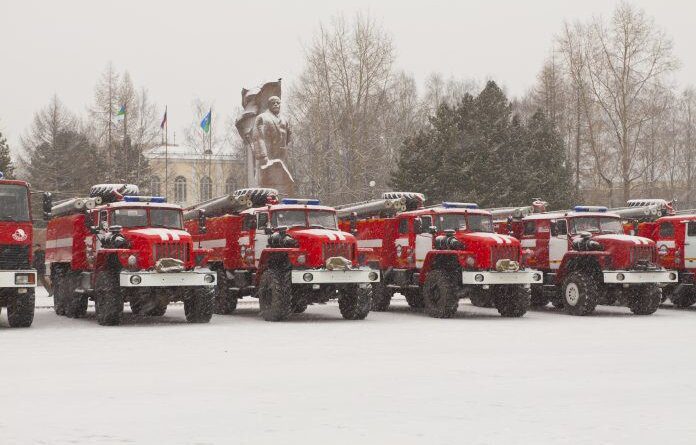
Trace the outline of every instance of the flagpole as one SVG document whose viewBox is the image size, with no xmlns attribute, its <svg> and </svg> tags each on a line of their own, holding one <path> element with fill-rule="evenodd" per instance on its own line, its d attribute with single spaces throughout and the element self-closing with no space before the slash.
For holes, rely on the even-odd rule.
<svg viewBox="0 0 696 445">
<path fill-rule="evenodd" d="M 165 108 L 165 137 L 165 198 L 168 202 L 168 124 L 167 105 Z"/>
<path fill-rule="evenodd" d="M 208 176 L 210 183 L 210 187 L 211 187 L 209 199 L 212 198 L 213 192 L 212 187 L 213 189 L 213 183 L 211 174 L 212 154 L 212 107 L 211 105 L 210 112 L 209 135 L 209 143 L 208 172 Z"/>
</svg>

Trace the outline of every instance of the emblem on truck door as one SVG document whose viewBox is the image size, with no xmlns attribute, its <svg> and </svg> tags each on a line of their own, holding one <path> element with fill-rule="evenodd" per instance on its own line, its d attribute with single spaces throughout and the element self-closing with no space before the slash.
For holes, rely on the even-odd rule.
<svg viewBox="0 0 696 445">
<path fill-rule="evenodd" d="M 28 237 L 26 233 L 23 229 L 19 228 L 13 233 L 12 237 L 14 240 L 19 242 L 27 240 Z"/>
</svg>

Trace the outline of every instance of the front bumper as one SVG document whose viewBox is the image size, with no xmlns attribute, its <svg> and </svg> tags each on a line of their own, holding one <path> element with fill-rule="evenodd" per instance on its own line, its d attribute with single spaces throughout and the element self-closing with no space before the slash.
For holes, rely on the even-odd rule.
<svg viewBox="0 0 696 445">
<path fill-rule="evenodd" d="M 205 286 L 213 286 L 217 284 L 217 274 L 207 269 L 198 269 L 193 271 L 187 271 L 168 273 L 160 273 L 152 271 L 134 272 L 128 271 L 124 271 L 119 274 L 119 282 L 121 287 L 137 288 L 144 287 L 182 287 Z M 138 279 L 132 277 L 139 277 L 139 283 Z"/>
<path fill-rule="evenodd" d="M 619 284 L 634 284 L 657 283 L 676 283 L 678 280 L 678 273 L 675 271 L 662 270 L 652 271 L 631 271 L 617 270 L 615 271 L 607 271 L 603 272 L 603 277 L 604 283 Z"/>
<path fill-rule="evenodd" d="M 543 284 L 543 273 L 539 271 L 530 269 L 526 269 L 521 271 L 511 272 L 485 271 L 462 271 L 462 284 L 467 285 L 518 285 Z"/>
<path fill-rule="evenodd" d="M 376 283 L 380 281 L 380 271 L 368 268 L 356 268 L 358 269 L 339 270 L 317 269 L 295 270 L 291 270 L 291 283 L 296 284 L 340 284 L 363 283 Z"/>
<path fill-rule="evenodd" d="M 0 271 L 0 288 L 35 288 L 36 286 L 37 275 L 35 270 L 13 270 L 11 271 Z M 31 283 L 23 284 L 16 284 L 16 277 L 19 275 L 27 277 L 28 275 L 28 281 Z"/>
</svg>

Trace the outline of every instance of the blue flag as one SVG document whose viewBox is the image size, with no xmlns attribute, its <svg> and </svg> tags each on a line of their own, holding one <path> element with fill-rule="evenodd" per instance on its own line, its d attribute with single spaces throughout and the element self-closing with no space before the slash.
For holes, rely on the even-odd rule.
<svg viewBox="0 0 696 445">
<path fill-rule="evenodd" d="M 201 128 L 207 133 L 210 131 L 211 117 L 212 110 L 210 110 L 208 114 L 204 117 L 200 124 Z"/>
</svg>

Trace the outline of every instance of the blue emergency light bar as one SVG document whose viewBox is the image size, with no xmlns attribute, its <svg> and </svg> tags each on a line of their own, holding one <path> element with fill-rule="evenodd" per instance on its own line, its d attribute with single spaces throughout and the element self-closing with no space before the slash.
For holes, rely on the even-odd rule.
<svg viewBox="0 0 696 445">
<path fill-rule="evenodd" d="M 580 205 L 574 207 L 574 211 L 579 212 L 606 212 L 608 211 L 607 207 L 603 206 L 584 206 Z"/>
<path fill-rule="evenodd" d="M 447 208 L 457 208 L 474 209 L 478 209 L 479 207 L 477 204 L 473 203 L 450 202 L 442 202 L 442 207 Z"/>
<path fill-rule="evenodd" d="M 157 196 L 124 196 L 123 199 L 124 202 L 142 202 L 161 203 L 165 203 L 167 202 L 165 197 Z"/>
<path fill-rule="evenodd" d="M 281 200 L 281 204 L 289 204 L 320 205 L 320 200 L 318 199 L 304 199 L 288 198 L 284 198 Z"/>
</svg>

